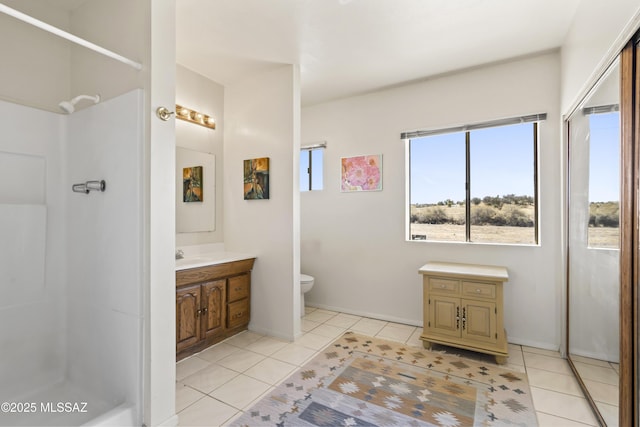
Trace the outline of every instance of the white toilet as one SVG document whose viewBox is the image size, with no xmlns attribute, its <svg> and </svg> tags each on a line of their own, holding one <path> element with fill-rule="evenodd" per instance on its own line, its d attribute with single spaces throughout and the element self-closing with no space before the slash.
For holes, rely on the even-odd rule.
<svg viewBox="0 0 640 427">
<path fill-rule="evenodd" d="M 300 288 L 301 292 L 300 303 L 300 312 L 301 312 L 300 316 L 303 317 L 305 314 L 305 310 L 304 293 L 308 292 L 313 287 L 314 281 L 314 277 L 304 274 L 300 274 Z"/>
</svg>

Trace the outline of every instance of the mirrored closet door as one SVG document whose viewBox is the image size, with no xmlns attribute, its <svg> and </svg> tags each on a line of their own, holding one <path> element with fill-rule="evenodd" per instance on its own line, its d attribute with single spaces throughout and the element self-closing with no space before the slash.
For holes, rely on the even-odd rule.
<svg viewBox="0 0 640 427">
<path fill-rule="evenodd" d="M 567 213 L 568 275 L 568 356 L 574 370 L 603 421 L 610 426 L 618 425 L 618 413 L 620 345 L 620 170 L 620 59 L 616 59 L 578 107 L 571 115 L 568 122 L 568 209 Z"/>
</svg>

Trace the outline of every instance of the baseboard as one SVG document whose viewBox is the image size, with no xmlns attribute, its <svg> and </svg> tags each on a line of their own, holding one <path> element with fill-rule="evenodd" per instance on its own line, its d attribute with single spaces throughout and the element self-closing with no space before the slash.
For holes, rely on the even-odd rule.
<svg viewBox="0 0 640 427">
<path fill-rule="evenodd" d="M 250 323 L 248 329 L 249 331 L 279 339 L 290 342 L 294 342 L 293 341 L 300 336 L 295 337 L 287 334 L 283 334 L 272 330 L 267 328 L 262 328 L 254 324 Z"/>
<path fill-rule="evenodd" d="M 399 323 L 419 327 L 423 327 L 423 322 L 417 320 L 384 315 L 377 313 L 368 312 L 348 309 L 348 308 L 319 304 L 312 302 L 306 302 L 307 306 L 326 310 L 339 312 L 373 319 Z"/>
<path fill-rule="evenodd" d="M 552 345 L 552 344 L 535 341 L 509 336 L 507 330 L 507 339 L 510 344 L 520 345 L 537 348 L 546 350 L 555 351 L 559 351 L 559 345 Z"/>
</svg>

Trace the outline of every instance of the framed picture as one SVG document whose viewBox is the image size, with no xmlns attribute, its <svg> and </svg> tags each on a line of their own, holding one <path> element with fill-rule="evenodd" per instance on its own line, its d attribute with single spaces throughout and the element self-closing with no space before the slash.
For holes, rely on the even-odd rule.
<svg viewBox="0 0 640 427">
<path fill-rule="evenodd" d="M 244 200 L 263 199 L 269 199 L 269 158 L 265 157 L 263 158 L 259 158 L 247 160 L 244 160 Z"/>
<path fill-rule="evenodd" d="M 382 154 L 377 155 L 369 155 L 350 157 L 345 157 L 341 159 L 341 192 L 382 191 Z"/>
<path fill-rule="evenodd" d="M 203 202 L 203 166 L 194 166 L 192 167 L 187 167 L 183 168 L 183 202 Z"/>
</svg>

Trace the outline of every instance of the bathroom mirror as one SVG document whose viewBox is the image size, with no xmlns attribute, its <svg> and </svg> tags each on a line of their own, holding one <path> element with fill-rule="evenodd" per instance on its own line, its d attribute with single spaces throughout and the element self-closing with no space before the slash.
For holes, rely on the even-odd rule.
<svg viewBox="0 0 640 427">
<path fill-rule="evenodd" d="M 176 146 L 176 233 L 209 232 L 215 231 L 215 156 L 211 154 Z"/>
<path fill-rule="evenodd" d="M 567 251 L 568 255 L 567 274 L 567 327 L 568 357 L 574 371 L 602 422 L 611 426 L 618 424 L 620 340 L 619 326 L 620 306 L 620 116 L 620 73 L 619 60 L 615 60 L 567 121 L 568 141 L 568 164 Z"/>
</svg>

